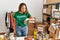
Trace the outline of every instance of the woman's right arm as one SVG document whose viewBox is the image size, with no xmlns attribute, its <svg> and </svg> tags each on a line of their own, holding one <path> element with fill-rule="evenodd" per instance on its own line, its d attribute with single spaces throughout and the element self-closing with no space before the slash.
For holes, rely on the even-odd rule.
<svg viewBox="0 0 60 40">
<path fill-rule="evenodd" d="M 13 25 L 14 29 L 13 27 L 14 31 L 14 34 L 16 34 L 16 24 L 15 13 L 13 15 Z"/>
</svg>

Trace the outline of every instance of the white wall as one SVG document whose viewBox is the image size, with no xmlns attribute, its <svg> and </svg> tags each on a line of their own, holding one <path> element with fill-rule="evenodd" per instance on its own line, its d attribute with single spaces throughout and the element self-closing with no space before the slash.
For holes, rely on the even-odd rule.
<svg viewBox="0 0 60 40">
<path fill-rule="evenodd" d="M 46 4 L 46 0 L 43 0 L 44 4 Z"/>
<path fill-rule="evenodd" d="M 4 22 L 5 13 L 6 11 L 10 12 L 8 11 L 17 11 L 18 9 L 19 4 L 22 2 L 26 3 L 28 7 L 29 12 L 30 12 L 33 17 L 36 17 L 37 21 L 42 21 L 42 12 L 43 4 L 43 0 L 0 0 L 0 32 L 5 32 L 7 30 L 5 26 L 5 22 L 4 24 L 5 20 Z"/>
</svg>

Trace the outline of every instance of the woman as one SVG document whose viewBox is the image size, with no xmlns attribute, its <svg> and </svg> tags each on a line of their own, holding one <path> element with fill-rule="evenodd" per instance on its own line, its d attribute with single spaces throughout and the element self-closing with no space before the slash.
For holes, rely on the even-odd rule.
<svg viewBox="0 0 60 40">
<path fill-rule="evenodd" d="M 19 9 L 16 13 L 15 11 L 14 18 L 16 21 L 16 30 L 17 36 L 27 36 L 28 34 L 28 24 L 27 20 L 31 18 L 32 18 L 30 14 L 28 12 L 27 7 L 25 3 L 21 3 L 19 6 Z"/>
</svg>

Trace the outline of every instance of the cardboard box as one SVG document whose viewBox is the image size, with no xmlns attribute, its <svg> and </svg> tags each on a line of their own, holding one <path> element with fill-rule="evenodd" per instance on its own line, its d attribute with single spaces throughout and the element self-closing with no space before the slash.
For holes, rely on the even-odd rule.
<svg viewBox="0 0 60 40">
<path fill-rule="evenodd" d="M 51 0 L 46 0 L 47 5 L 48 4 L 51 4 Z"/>
<path fill-rule="evenodd" d="M 46 13 L 49 14 L 50 14 L 51 10 L 50 8 L 46 8 Z"/>
<path fill-rule="evenodd" d="M 51 0 L 51 3 L 55 3 L 56 0 Z"/>
<path fill-rule="evenodd" d="M 46 40 L 56 40 L 53 38 L 49 38 Z"/>
<path fill-rule="evenodd" d="M 56 3 L 60 2 L 60 0 L 52 0 L 52 3 Z"/>
<path fill-rule="evenodd" d="M 46 0 L 46 3 L 49 4 L 56 3 L 60 2 L 60 0 Z"/>
<path fill-rule="evenodd" d="M 45 20 L 47 20 L 47 16 L 45 15 L 43 15 L 43 20 L 47 21 Z"/>
<path fill-rule="evenodd" d="M 52 9 L 56 9 L 56 5 L 52 5 Z"/>
<path fill-rule="evenodd" d="M 49 4 L 56 3 L 60 2 L 60 0 L 46 0 L 46 3 Z"/>
<path fill-rule="evenodd" d="M 47 29 L 46 25 L 38 25 L 37 28 L 38 31 L 41 32 L 46 32 L 47 30 Z"/>
<path fill-rule="evenodd" d="M 54 11 L 54 18 L 55 18 L 59 19 L 60 17 L 60 11 Z"/>
<path fill-rule="evenodd" d="M 33 36 L 34 34 L 34 29 L 30 29 L 32 30 L 28 30 L 28 36 Z"/>
<path fill-rule="evenodd" d="M 53 27 L 51 27 L 49 28 L 50 34 L 49 32 L 49 37 L 55 39 L 56 40 L 60 40 L 60 29 L 59 28 L 55 30 L 54 31 Z"/>
<path fill-rule="evenodd" d="M 35 26 L 36 29 L 38 25 L 42 25 L 42 23 L 40 21 L 36 21 Z"/>
<path fill-rule="evenodd" d="M 35 21 L 36 20 L 29 20 L 28 23 L 28 36 L 32 36 L 34 33 Z"/>
<path fill-rule="evenodd" d="M 55 33 L 50 32 L 49 35 L 50 38 L 55 38 Z"/>
<path fill-rule="evenodd" d="M 56 40 L 60 40 L 60 29 L 57 29 L 56 32 L 55 38 Z"/>
<path fill-rule="evenodd" d="M 60 0 L 57 1 L 60 2 Z"/>
<path fill-rule="evenodd" d="M 58 0 L 49 0 L 46 2 L 50 4 L 54 3 L 58 3 L 60 1 Z M 50 1 L 50 2 L 49 3 L 49 1 Z"/>
<path fill-rule="evenodd" d="M 60 2 L 59 0 L 55 0 L 56 3 Z"/>
<path fill-rule="evenodd" d="M 50 25 L 49 30 L 50 32 L 55 33 L 55 29 L 51 26 Z"/>
<path fill-rule="evenodd" d="M 55 36 L 55 30 L 51 25 L 49 28 L 49 37 L 50 37 L 54 38 Z"/>
</svg>

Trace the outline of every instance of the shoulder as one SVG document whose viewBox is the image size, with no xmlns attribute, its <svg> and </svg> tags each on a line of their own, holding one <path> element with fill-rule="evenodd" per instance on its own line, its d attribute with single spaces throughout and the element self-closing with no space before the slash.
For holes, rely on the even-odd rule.
<svg viewBox="0 0 60 40">
<path fill-rule="evenodd" d="M 13 15 L 14 17 L 17 13 L 17 11 L 13 13 Z"/>
<path fill-rule="evenodd" d="M 15 14 L 13 15 L 15 15 L 19 12 L 17 11 L 13 13 Z"/>
<path fill-rule="evenodd" d="M 27 17 L 30 18 L 31 16 L 31 14 L 29 13 L 27 13 Z"/>
<path fill-rule="evenodd" d="M 26 13 L 29 14 L 31 13 Z"/>
<path fill-rule="evenodd" d="M 14 12 L 17 13 L 18 13 L 18 11 Z"/>
</svg>

